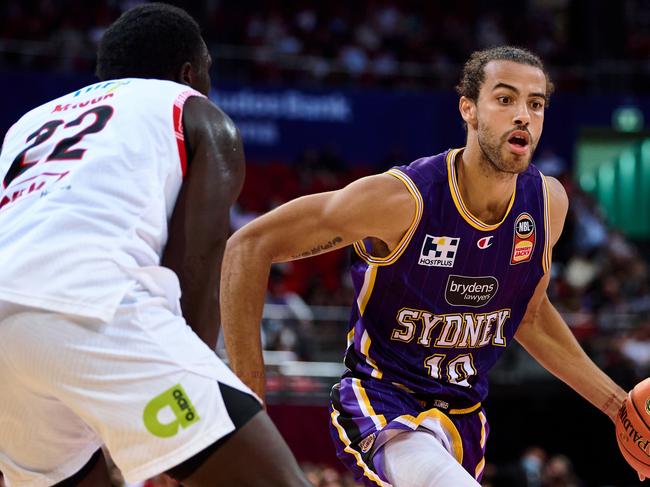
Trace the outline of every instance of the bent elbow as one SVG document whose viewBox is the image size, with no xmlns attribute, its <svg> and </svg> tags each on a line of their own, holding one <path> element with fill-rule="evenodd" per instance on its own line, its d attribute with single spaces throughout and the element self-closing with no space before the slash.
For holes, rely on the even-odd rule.
<svg viewBox="0 0 650 487">
<path fill-rule="evenodd" d="M 243 227 L 237 231 L 230 237 L 226 243 L 226 249 L 224 255 L 224 266 L 236 263 L 241 266 L 248 262 L 271 262 L 272 256 L 268 253 L 268 249 L 264 242 L 264 236 L 253 230 Z"/>
</svg>

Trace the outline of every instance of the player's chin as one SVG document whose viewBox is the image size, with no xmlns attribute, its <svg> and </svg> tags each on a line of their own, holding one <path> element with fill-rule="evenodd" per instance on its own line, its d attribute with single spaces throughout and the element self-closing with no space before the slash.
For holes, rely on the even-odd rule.
<svg viewBox="0 0 650 487">
<path fill-rule="evenodd" d="M 529 167 L 531 158 L 529 157 L 517 164 L 514 171 L 513 172 L 517 173 L 517 174 L 525 172 L 528 168 Z"/>
<path fill-rule="evenodd" d="M 505 172 L 513 174 L 519 174 L 525 172 L 528 168 L 530 164 L 531 158 L 531 154 L 526 154 L 522 155 L 509 153 L 503 158 L 504 163 L 504 167 L 501 169 Z"/>
</svg>

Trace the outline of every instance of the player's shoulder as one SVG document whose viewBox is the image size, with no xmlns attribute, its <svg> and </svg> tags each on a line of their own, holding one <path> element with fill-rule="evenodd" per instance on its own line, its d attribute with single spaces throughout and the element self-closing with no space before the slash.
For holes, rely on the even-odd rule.
<svg viewBox="0 0 650 487">
<path fill-rule="evenodd" d="M 553 244 L 559 239 L 564 225 L 569 203 L 566 191 L 560 181 L 553 177 L 547 176 L 542 176 L 544 179 L 548 190 L 549 212 L 551 227 L 551 236 Z"/>
<path fill-rule="evenodd" d="M 408 214 L 414 205 L 413 189 L 409 187 L 407 182 L 397 173 L 392 171 L 362 177 L 331 194 L 337 195 L 334 199 L 338 204 L 336 208 L 346 207 L 346 211 L 352 212 L 351 208 L 364 209 L 364 215 L 372 214 L 372 218 L 379 220 L 399 220 L 399 215 Z"/>
<path fill-rule="evenodd" d="M 560 181 L 553 177 L 547 176 L 543 176 L 545 180 L 548 190 L 550 206 L 551 206 L 551 211 L 561 215 L 565 215 L 568 209 L 569 202 L 567 193 L 564 187 Z"/>
<path fill-rule="evenodd" d="M 548 191 L 550 200 L 552 201 L 557 200 L 561 202 L 566 199 L 566 192 L 560 181 L 553 177 L 544 175 L 535 165 L 531 164 L 526 170 L 519 175 L 519 178 L 528 188 L 532 181 L 539 181 L 538 186 L 545 186 Z"/>
<path fill-rule="evenodd" d="M 538 168 L 531 164 L 525 172 L 520 175 L 526 178 L 532 178 L 540 180 L 541 186 L 545 187 L 548 197 L 549 207 L 550 205 L 551 218 L 559 217 L 563 223 L 568 207 L 568 197 L 565 188 L 559 180 L 551 176 L 544 175 Z"/>
<path fill-rule="evenodd" d="M 421 157 L 407 164 L 399 166 L 395 166 L 391 171 L 402 173 L 415 183 L 418 187 L 422 188 L 437 184 L 446 184 L 448 180 L 448 167 L 450 159 L 453 159 L 460 149 L 451 149 L 438 154 L 429 156 Z"/>
<path fill-rule="evenodd" d="M 185 128 L 188 132 L 206 133 L 210 133 L 221 138 L 235 139 L 240 137 L 237 127 L 230 117 L 218 106 L 209 99 L 202 96 L 195 96 L 188 99 L 185 103 L 183 113 L 183 121 Z"/>
<path fill-rule="evenodd" d="M 185 104 L 185 109 L 187 114 L 192 117 L 199 119 L 203 118 L 228 125 L 234 125 L 234 123 L 226 113 L 216 104 L 208 98 L 203 96 L 195 96 L 188 99 Z"/>
</svg>

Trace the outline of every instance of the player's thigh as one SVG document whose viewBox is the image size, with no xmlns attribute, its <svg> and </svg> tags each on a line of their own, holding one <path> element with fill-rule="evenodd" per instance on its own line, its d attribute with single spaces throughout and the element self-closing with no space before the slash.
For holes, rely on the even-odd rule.
<svg viewBox="0 0 650 487">
<path fill-rule="evenodd" d="M 83 468 L 73 475 L 55 485 L 54 487 L 111 487 L 111 482 L 107 464 L 101 449 L 98 449 L 97 451 L 86 464 Z"/>
<path fill-rule="evenodd" d="M 394 487 L 446 487 L 450 486 L 459 487 L 476 487 L 480 485 L 444 447 L 438 438 L 426 430 L 417 430 L 410 432 L 404 432 L 387 441 L 373 457 L 375 468 L 382 473 Z"/>
<path fill-rule="evenodd" d="M 99 323 L 79 318 L 48 313 L 37 313 L 48 326 L 35 326 L 32 320 L 25 320 L 22 340 L 26 346 L 31 346 L 30 355 L 16 357 L 17 369 L 30 369 L 39 390 L 56 398 L 100 437 L 127 481 L 133 483 L 149 478 L 185 461 L 233 431 L 235 427 L 226 409 L 219 384 L 250 392 L 186 324 L 182 317 L 176 315 L 167 307 L 165 299 L 141 298 L 120 306 L 112 323 Z"/>
<path fill-rule="evenodd" d="M 304 476 L 290 450 L 268 416 L 264 411 L 260 411 L 249 421 L 230 435 L 216 448 L 210 450 L 210 456 L 187 477 L 181 480 L 184 486 L 191 487 L 214 485 L 235 485 L 241 487 L 307 487 L 311 485 Z M 169 473 L 174 476 L 175 468 Z"/>
<path fill-rule="evenodd" d="M 112 418 L 106 418 L 106 406 L 101 407 L 102 416 L 98 418 L 107 430 L 101 433 L 113 459 L 122 472 L 126 480 L 133 483 L 165 471 L 188 460 L 236 430 L 242 414 L 251 416 L 262 408 L 250 391 L 196 335 L 186 324 L 184 320 L 163 307 L 145 303 L 144 305 L 123 309 L 124 315 L 116 317 L 116 332 L 110 332 L 110 336 L 116 340 L 114 345 L 119 345 L 122 333 L 128 335 L 132 345 L 119 351 L 120 357 L 110 361 L 121 365 L 118 373 L 124 377 L 124 384 L 113 384 Z M 227 406 L 228 397 L 234 393 L 248 397 L 248 407 L 239 412 Z"/>
<path fill-rule="evenodd" d="M 235 426 L 235 431 L 222 438 L 191 458 L 171 469 L 167 473 L 187 486 L 222 485 L 253 486 L 257 487 L 270 486 L 299 486 L 308 485 L 293 456 L 275 427 L 257 400 L 245 392 L 220 384 L 220 389 L 227 412 Z"/>
<path fill-rule="evenodd" d="M 53 368 L 51 361 L 55 357 L 45 357 L 39 352 L 39 348 L 56 347 L 41 331 L 46 329 L 50 324 L 42 312 L 30 312 L 25 308 L 0 304 L 0 382 L 3 396 L 0 404 L 0 469 L 11 484 L 48 485 L 58 482 L 78 472 L 102 444 L 96 433 L 76 413 L 53 394 L 49 385 L 43 386 L 43 372 Z"/>
</svg>

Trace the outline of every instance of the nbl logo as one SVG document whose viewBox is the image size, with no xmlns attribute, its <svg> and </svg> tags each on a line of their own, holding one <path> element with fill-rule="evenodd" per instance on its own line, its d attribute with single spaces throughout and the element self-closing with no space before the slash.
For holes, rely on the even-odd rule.
<svg viewBox="0 0 650 487">
<path fill-rule="evenodd" d="M 523 215 L 516 221 L 516 235 L 523 239 L 527 238 L 531 235 L 534 230 L 534 220 L 528 215 Z"/>
<path fill-rule="evenodd" d="M 523 212 L 515 220 L 514 230 L 513 247 L 510 264 L 513 265 L 530 261 L 532 257 L 536 238 L 536 229 L 535 222 L 530 214 Z"/>
<path fill-rule="evenodd" d="M 423 244 L 420 257 L 418 261 L 419 265 L 443 267 L 451 268 L 454 264 L 460 240 L 459 238 L 442 236 L 440 237 L 426 235 Z"/>
</svg>

